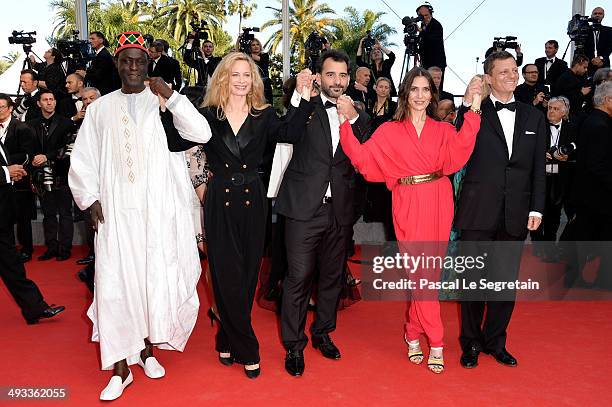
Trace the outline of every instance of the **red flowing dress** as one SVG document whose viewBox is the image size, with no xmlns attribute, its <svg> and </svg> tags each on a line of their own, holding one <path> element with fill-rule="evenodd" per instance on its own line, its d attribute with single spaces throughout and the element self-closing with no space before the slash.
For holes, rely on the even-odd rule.
<svg viewBox="0 0 612 407">
<path fill-rule="evenodd" d="M 429 174 L 441 171 L 446 175 L 456 172 L 466 164 L 473 150 L 480 123 L 480 116 L 469 110 L 464 116 L 465 120 L 459 132 L 449 123 L 437 121 L 428 116 L 419 137 L 411 120 L 387 122 L 380 126 L 366 143 L 362 144 L 354 137 L 350 124 L 346 121 L 341 125 L 340 139 L 343 150 L 350 159 L 355 168 L 370 182 L 384 182 L 392 192 L 392 208 L 395 231 L 399 242 L 448 242 L 454 211 L 453 193 L 450 180 L 445 176 L 433 181 L 414 185 L 403 185 L 398 183 L 398 179 L 408 176 Z M 412 301 L 406 326 L 406 339 L 411 340 L 418 339 L 418 334 L 426 333 L 432 347 L 442 346 L 443 333 L 438 301 Z"/>
</svg>

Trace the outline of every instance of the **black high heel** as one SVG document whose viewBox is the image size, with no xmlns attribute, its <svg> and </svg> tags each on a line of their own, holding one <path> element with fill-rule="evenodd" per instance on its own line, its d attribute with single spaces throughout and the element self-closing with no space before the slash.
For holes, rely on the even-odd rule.
<svg viewBox="0 0 612 407">
<path fill-rule="evenodd" d="M 214 321 L 217 321 L 219 324 L 221 321 L 218 315 L 213 311 L 212 306 L 210 309 L 209 307 L 207 314 L 210 319 L 211 324 L 211 328 L 214 324 Z"/>
</svg>

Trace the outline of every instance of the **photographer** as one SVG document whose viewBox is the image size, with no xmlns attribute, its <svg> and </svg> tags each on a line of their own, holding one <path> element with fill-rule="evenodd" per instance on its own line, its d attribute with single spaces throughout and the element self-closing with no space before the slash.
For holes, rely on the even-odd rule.
<svg viewBox="0 0 612 407">
<path fill-rule="evenodd" d="M 441 90 L 443 86 L 444 76 L 444 72 L 446 65 L 446 60 L 443 37 L 443 28 L 440 22 L 432 17 L 433 11 L 433 6 L 426 2 L 417 8 L 416 12 L 423 20 L 419 28 L 420 34 L 420 47 L 419 52 L 421 65 L 426 69 L 432 66 L 436 66 L 442 69 L 442 80 L 440 86 Z"/>
<path fill-rule="evenodd" d="M 64 85 L 66 76 L 62 67 L 63 57 L 59 50 L 55 48 L 51 48 L 44 53 L 43 57 L 45 62 L 37 63 L 34 55 L 30 53 L 29 58 L 34 70 L 38 73 L 39 86 L 51 90 L 57 95 L 64 94 Z"/>
<path fill-rule="evenodd" d="M 591 75 L 598 69 L 602 67 L 610 67 L 610 55 L 612 51 L 612 28 L 601 24 L 605 14 L 603 7 L 596 7 L 592 12 L 591 17 L 593 24 L 589 26 L 589 29 L 584 48 L 584 53 L 589 59 L 589 75 Z"/>
<path fill-rule="evenodd" d="M 575 163 L 577 130 L 572 123 L 567 120 L 570 108 L 569 101 L 563 96 L 549 100 L 546 116 L 547 120 L 546 159 L 546 199 L 542 225 L 539 229 L 530 232 L 536 254 L 541 256 L 545 262 L 556 262 L 560 259 L 555 244 L 558 229 L 560 224 L 561 210 L 568 196 Z M 566 213 L 568 218 L 572 218 L 573 214 Z"/>
<path fill-rule="evenodd" d="M 47 251 L 37 259 L 40 260 L 48 260 L 54 257 L 59 261 L 68 260 L 71 255 L 73 232 L 72 197 L 67 180 L 69 165 L 69 152 L 66 148 L 73 138 L 74 134 L 74 123 L 56 113 L 56 100 L 54 94 L 48 90 L 41 90 L 38 104 L 42 111 L 42 117 L 32 121 L 30 125 L 36 133 L 36 152 L 31 163 L 35 167 L 32 175 L 33 181 L 42 193 L 40 199 L 44 217 L 43 226 Z"/>
<path fill-rule="evenodd" d="M 373 82 L 375 82 L 382 77 L 389 79 L 391 85 L 390 92 L 391 97 L 397 97 L 397 91 L 392 79 L 391 70 L 396 58 L 395 54 L 387 48 L 381 45 L 378 40 L 369 36 L 361 39 L 358 48 L 356 56 L 356 62 L 359 67 L 366 67 L 370 69 L 373 76 Z M 364 41 L 374 41 L 369 54 L 369 63 L 363 60 L 364 48 Z M 384 57 L 386 54 L 387 58 Z"/>
<path fill-rule="evenodd" d="M 21 71 L 20 78 L 20 85 L 21 89 L 24 93 L 24 95 L 16 100 L 16 107 L 13 111 L 13 117 L 23 122 L 26 122 L 32 120 L 41 116 L 41 111 L 36 102 L 38 100 L 40 88 L 38 86 L 38 77 L 35 71 L 28 69 Z"/>
<path fill-rule="evenodd" d="M 553 91 L 552 87 L 554 87 L 560 75 L 564 73 L 568 69 L 567 62 L 556 57 L 558 51 L 559 45 L 556 40 L 550 40 L 545 43 L 545 57 L 542 57 L 535 60 L 535 64 L 538 71 L 538 78 L 537 82 L 544 85 L 549 85 L 552 93 Z"/>
<path fill-rule="evenodd" d="M 90 32 L 89 41 L 91 46 L 95 52 L 95 56 L 86 72 L 79 70 L 75 71 L 83 76 L 88 86 L 97 87 L 103 96 L 113 91 L 119 89 L 118 73 L 114 63 L 113 58 L 110 53 L 106 48 L 109 44 L 103 33 L 98 31 Z"/>
<path fill-rule="evenodd" d="M 158 41 L 154 41 L 149 47 L 150 60 L 148 68 L 148 77 L 160 77 L 167 83 L 171 84 L 173 89 L 179 91 L 182 86 L 182 80 L 180 72 L 176 70 L 172 59 L 164 54 L 164 44 Z"/>
<path fill-rule="evenodd" d="M 550 97 L 550 93 L 544 85 L 538 82 L 538 70 L 536 64 L 525 64 L 522 69 L 522 74 L 525 82 L 517 86 L 514 93 L 516 100 L 533 105 L 545 114 L 547 113 L 547 101 Z"/>
<path fill-rule="evenodd" d="M 174 77 L 180 78 L 181 89 L 182 88 L 182 76 L 180 64 L 178 60 L 173 57 L 168 55 L 168 53 L 170 46 L 167 40 L 163 39 L 157 39 L 154 41 L 162 43 L 163 47 L 162 55 L 168 57 L 172 65 L 173 73 Z M 179 91 L 180 89 L 174 89 Z"/>
<path fill-rule="evenodd" d="M 250 42 L 250 54 L 249 54 L 259 68 L 262 78 L 264 85 L 264 94 L 265 98 L 268 103 L 272 103 L 273 99 L 273 95 L 271 83 L 269 76 L 269 54 L 265 52 L 262 52 L 262 44 L 257 38 L 253 38 Z"/>
<path fill-rule="evenodd" d="M 586 81 L 585 76 L 587 72 L 589 64 L 589 59 L 584 55 L 579 54 L 574 56 L 570 69 L 563 73 L 559 78 L 554 88 L 555 90 L 554 96 L 564 96 L 570 101 L 570 115 L 581 115 L 584 111 L 583 107 L 588 95 L 591 91 L 591 87 Z"/>
<path fill-rule="evenodd" d="M 83 114 L 80 113 L 83 107 L 82 96 L 81 92 L 84 87 L 84 79 L 79 73 L 74 73 L 67 76 L 65 87 L 68 93 L 68 97 L 59 100 L 57 106 L 57 112 L 64 117 L 68 118 L 75 122 L 83 119 Z"/>
<path fill-rule="evenodd" d="M 197 70 L 197 80 L 196 84 L 199 86 L 207 86 L 211 77 L 220 61 L 221 61 L 221 57 L 217 57 L 213 56 L 214 49 L 214 45 L 212 41 L 206 39 L 201 43 L 201 47 L 197 47 L 197 42 L 195 42 L 196 33 L 192 32 L 189 37 L 188 41 L 183 54 L 183 59 L 186 64 Z"/>
</svg>

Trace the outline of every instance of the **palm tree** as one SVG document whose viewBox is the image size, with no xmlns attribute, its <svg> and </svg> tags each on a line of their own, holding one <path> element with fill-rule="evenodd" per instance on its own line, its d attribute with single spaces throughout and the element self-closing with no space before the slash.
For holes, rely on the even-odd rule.
<svg viewBox="0 0 612 407">
<path fill-rule="evenodd" d="M 6 56 L 3 56 L 2 58 L 9 66 L 16 62 L 19 58 L 21 55 L 21 53 L 17 51 L 11 51 L 13 52 L 9 52 Z"/>
<path fill-rule="evenodd" d="M 329 40 L 335 38 L 332 30 L 334 27 L 334 19 L 328 16 L 331 14 L 335 14 L 333 9 L 329 7 L 326 3 L 318 3 L 317 0 L 292 0 L 289 8 L 290 22 L 290 46 L 291 54 L 297 56 L 301 65 L 304 65 L 306 60 L 304 45 L 309 35 L 315 31 Z M 281 26 L 268 40 L 265 45 L 272 53 L 276 53 L 277 48 L 282 40 L 282 13 L 279 11 L 275 11 L 274 18 L 263 24 L 260 28 L 263 30 L 269 27 Z"/>
<path fill-rule="evenodd" d="M 351 59 L 355 58 L 358 46 L 361 38 L 366 37 L 368 30 L 374 38 L 378 39 L 381 44 L 388 47 L 396 44 L 388 42 L 389 36 L 397 33 L 394 28 L 386 24 L 380 23 L 380 19 L 386 13 L 382 12 L 376 12 L 366 9 L 361 16 L 354 7 L 347 7 L 344 9 L 346 16 L 336 20 L 335 24 L 337 28 L 334 32 L 336 39 L 334 43 L 334 48 L 342 49 L 346 51 Z"/>
<path fill-rule="evenodd" d="M 222 22 L 225 22 L 225 2 L 222 0 L 170 0 L 159 10 L 159 14 L 165 24 L 166 29 L 177 42 L 183 42 L 190 31 L 192 32 L 191 23 L 200 20 L 205 20 L 209 23 L 210 39 L 214 41 L 215 29 L 219 29 Z"/>
</svg>

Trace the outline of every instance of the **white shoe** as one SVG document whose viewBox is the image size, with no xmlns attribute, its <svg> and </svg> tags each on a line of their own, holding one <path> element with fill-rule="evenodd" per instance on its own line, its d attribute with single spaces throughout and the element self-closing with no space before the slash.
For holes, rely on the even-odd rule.
<svg viewBox="0 0 612 407">
<path fill-rule="evenodd" d="M 156 358 L 151 356 L 151 357 L 146 358 L 144 364 L 140 357 L 138 360 L 138 365 L 142 367 L 147 377 L 154 379 L 162 378 L 165 374 L 165 370 L 163 366 L 158 362 Z"/>
<path fill-rule="evenodd" d="M 102 391 L 100 395 L 100 400 L 106 401 L 110 401 L 119 398 L 122 394 L 124 389 L 133 382 L 133 376 L 130 370 L 127 378 L 122 382 L 121 376 L 116 375 L 112 376 L 108 384 Z"/>
</svg>

